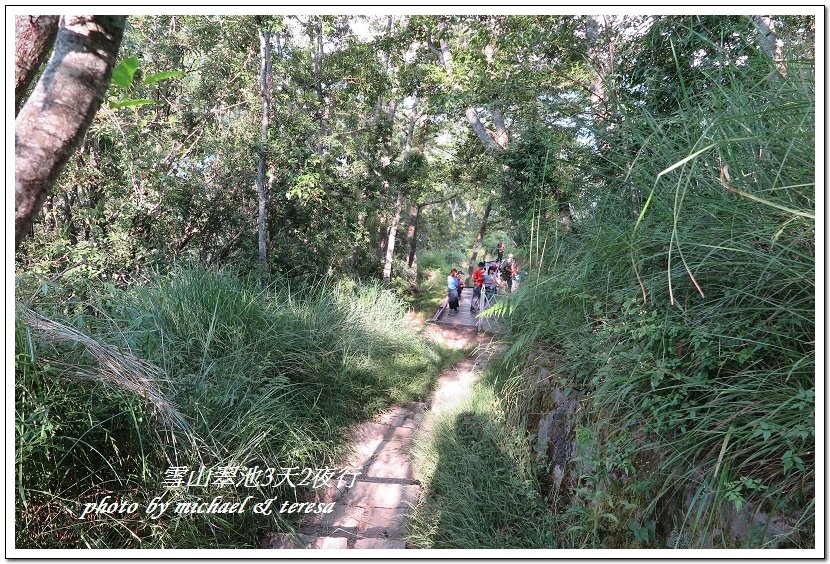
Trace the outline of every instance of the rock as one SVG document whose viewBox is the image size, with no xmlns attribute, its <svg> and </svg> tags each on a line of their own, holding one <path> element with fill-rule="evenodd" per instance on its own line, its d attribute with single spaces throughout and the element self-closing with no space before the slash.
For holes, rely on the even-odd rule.
<svg viewBox="0 0 830 564">
<path fill-rule="evenodd" d="M 537 426 L 535 451 L 537 456 L 551 463 L 551 484 L 555 489 L 560 486 L 567 472 L 567 466 L 575 450 L 575 445 L 573 439 L 573 416 L 578 405 L 575 394 L 558 385 L 552 387 L 548 385 L 541 388 L 538 393 L 546 397 L 536 398 L 535 405 L 543 404 L 547 410 L 543 412 Z"/>
</svg>

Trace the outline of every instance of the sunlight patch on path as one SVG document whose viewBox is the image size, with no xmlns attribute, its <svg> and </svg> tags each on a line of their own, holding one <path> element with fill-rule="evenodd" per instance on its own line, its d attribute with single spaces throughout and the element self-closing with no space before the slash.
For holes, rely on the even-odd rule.
<svg viewBox="0 0 830 564">
<path fill-rule="evenodd" d="M 467 397 L 484 364 L 490 359 L 486 354 L 467 359 L 445 370 L 439 378 L 427 403 L 414 402 L 406 407 L 393 407 L 371 421 L 357 425 L 351 433 L 350 454 L 338 467 L 348 466 L 361 472 L 353 484 L 340 483 L 322 491 L 309 502 L 334 503 L 334 510 L 329 514 L 310 515 L 302 523 L 297 534 L 272 534 L 262 542 L 262 548 L 295 549 L 321 548 L 326 549 L 403 549 L 407 546 L 403 539 L 410 516 L 421 495 L 421 483 L 415 479 L 411 452 L 414 434 L 430 433 L 431 422 L 435 415 L 452 411 Z M 426 329 L 427 337 L 449 348 L 460 350 L 489 341 L 489 337 L 465 328 L 441 327 L 432 325 Z"/>
</svg>

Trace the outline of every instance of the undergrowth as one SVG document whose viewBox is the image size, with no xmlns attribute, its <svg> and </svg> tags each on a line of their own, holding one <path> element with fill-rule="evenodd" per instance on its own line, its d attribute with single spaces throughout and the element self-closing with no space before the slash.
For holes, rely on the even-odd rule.
<svg viewBox="0 0 830 564">
<path fill-rule="evenodd" d="M 254 277 L 190 266 L 181 267 L 127 290 L 89 293 L 97 299 L 68 305 L 34 300 L 18 304 L 15 331 L 15 470 L 16 547 L 21 548 L 253 548 L 264 532 L 287 530 L 292 526 L 279 515 L 252 515 L 251 504 L 264 499 L 297 500 L 308 487 L 299 487 L 302 469 L 333 468 L 343 448 L 346 425 L 369 418 L 389 404 L 424 398 L 447 356 L 426 343 L 404 319 L 406 307 L 380 286 L 327 281 L 297 287 L 279 279 L 261 290 Z M 147 502 L 159 495 L 166 502 L 209 501 L 218 495 L 228 502 L 254 497 L 243 514 L 174 515 L 171 509 L 157 519 L 146 515 Z M 139 510 L 129 513 L 84 512 L 85 503 L 137 502 Z M 287 482 L 278 478 L 293 467 Z"/>
<path fill-rule="evenodd" d="M 568 547 L 809 547 L 814 545 L 815 445 L 815 97 L 808 67 L 790 66 L 790 74 L 781 76 L 770 62 L 767 70 L 726 66 L 707 71 L 708 87 L 696 94 L 686 93 L 679 110 L 659 118 L 632 109 L 618 129 L 595 129 L 602 152 L 579 205 L 580 215 L 569 233 L 543 219 L 558 208 L 536 210 L 534 241 L 544 241 L 547 253 L 535 259 L 532 276 L 498 311 L 512 333 L 511 362 L 502 369 L 503 394 L 518 419 L 527 418 L 530 360 L 540 351 L 559 358 L 562 385 L 580 392 L 584 398 L 573 438 L 576 448 L 565 506 L 571 525 L 559 540 Z M 735 534 L 733 523 L 742 510 L 755 522 L 748 533 Z M 609 149 L 626 146 L 628 153 Z"/>
<path fill-rule="evenodd" d="M 424 484 L 424 492 L 411 520 L 407 541 L 417 548 L 456 549 L 556 548 L 556 520 L 542 499 L 531 454 L 521 434 L 508 423 L 503 405 L 492 388 L 482 379 L 457 406 L 438 415 L 432 414 L 431 433 L 419 435 L 413 451 L 417 474 Z"/>
</svg>

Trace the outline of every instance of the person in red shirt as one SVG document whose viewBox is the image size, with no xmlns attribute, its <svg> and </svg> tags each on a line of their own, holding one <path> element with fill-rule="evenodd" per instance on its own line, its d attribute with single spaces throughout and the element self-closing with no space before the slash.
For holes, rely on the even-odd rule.
<svg viewBox="0 0 830 564">
<path fill-rule="evenodd" d="M 473 279 L 474 287 L 470 311 L 478 311 L 480 307 L 480 301 L 481 293 L 484 282 L 485 271 L 484 270 L 485 262 L 478 262 L 478 268 L 473 273 Z"/>
</svg>

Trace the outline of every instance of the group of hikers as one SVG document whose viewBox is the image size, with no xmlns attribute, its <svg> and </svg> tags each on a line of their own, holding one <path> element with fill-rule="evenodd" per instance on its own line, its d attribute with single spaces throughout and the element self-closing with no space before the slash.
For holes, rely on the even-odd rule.
<svg viewBox="0 0 830 564">
<path fill-rule="evenodd" d="M 518 276 L 518 266 L 513 255 L 509 254 L 507 259 L 503 260 L 505 247 L 504 242 L 500 241 L 496 249 L 498 257 L 496 261 L 480 262 L 472 274 L 473 288 L 470 311 L 475 313 L 481 309 L 482 288 L 484 292 L 484 304 L 491 304 L 497 293 L 502 280 L 508 292 L 512 292 L 513 282 Z M 447 278 L 448 298 L 448 305 L 451 315 L 458 313 L 460 297 L 465 286 L 460 268 L 453 268 Z"/>
</svg>

